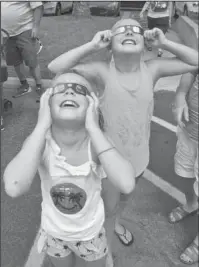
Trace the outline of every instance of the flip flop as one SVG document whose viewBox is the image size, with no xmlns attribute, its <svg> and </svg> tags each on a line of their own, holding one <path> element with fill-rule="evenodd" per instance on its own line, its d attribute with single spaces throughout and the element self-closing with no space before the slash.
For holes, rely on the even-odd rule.
<svg viewBox="0 0 199 267">
<path fill-rule="evenodd" d="M 197 209 L 191 212 L 186 212 L 188 211 L 184 210 L 183 206 L 179 206 L 177 207 L 171 211 L 168 217 L 169 222 L 173 224 L 174 223 L 178 222 L 188 217 L 189 216 L 193 215 L 193 214 L 197 213 Z"/>
<path fill-rule="evenodd" d="M 198 262 L 199 262 L 199 248 L 197 244 L 193 241 L 185 250 L 180 256 L 180 261 L 185 264 L 190 265 L 194 264 Z"/>
<path fill-rule="evenodd" d="M 125 246 L 130 246 L 134 241 L 134 237 L 132 233 L 122 225 L 121 224 L 122 228 L 123 226 L 124 232 L 123 234 L 118 233 L 115 229 L 115 232 L 117 236 L 121 243 Z M 127 237 L 127 231 L 129 232 L 131 236 L 131 240 L 129 241 Z M 125 242 L 126 241 L 128 242 Z"/>
</svg>

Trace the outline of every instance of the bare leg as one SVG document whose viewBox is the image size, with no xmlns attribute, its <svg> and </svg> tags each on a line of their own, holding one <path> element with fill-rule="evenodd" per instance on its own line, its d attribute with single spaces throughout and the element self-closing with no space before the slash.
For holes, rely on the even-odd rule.
<svg viewBox="0 0 199 267">
<path fill-rule="evenodd" d="M 122 238 L 123 243 L 127 244 L 125 245 L 130 245 L 133 243 L 134 239 L 133 235 L 128 229 L 124 228 L 124 226 L 120 224 L 120 220 L 122 219 L 122 214 L 128 202 L 132 195 L 130 193 L 129 195 L 121 194 L 120 197 L 119 205 L 118 206 L 118 210 L 115 222 L 115 232 L 119 234 L 120 238 L 120 241 Z M 141 174 L 141 175 L 135 178 L 136 185 L 141 178 L 143 174 Z"/>
<path fill-rule="evenodd" d="M 23 82 L 21 81 L 26 81 L 26 77 L 25 72 L 26 74 L 25 68 L 23 63 L 20 64 L 16 66 L 14 66 L 16 73 L 20 81 Z"/>
<path fill-rule="evenodd" d="M 117 215 L 115 222 L 115 229 L 116 233 L 120 234 L 125 244 L 128 242 L 130 244 L 131 244 L 133 240 L 132 239 L 132 233 L 126 229 L 123 228 L 125 227 L 120 224 L 121 217 L 122 219 L 122 214 L 127 204 L 128 200 L 130 197 L 130 195 L 122 195 L 121 198 L 121 200 L 119 204 L 119 207 Z M 125 231 L 125 238 L 122 237 L 124 233 Z"/>
<path fill-rule="evenodd" d="M 186 211 L 191 212 L 197 209 L 198 207 L 198 198 L 195 193 L 194 188 L 195 177 L 194 179 L 187 178 L 185 182 L 186 182 L 186 184 L 185 191 L 184 191 L 186 199 L 186 203 L 183 207 Z"/>
<path fill-rule="evenodd" d="M 86 262 L 86 267 L 106 267 L 106 257 L 103 258 L 99 260 L 90 262 Z"/>
<path fill-rule="evenodd" d="M 50 261 L 52 265 L 52 267 L 75 267 L 75 257 L 73 253 L 70 254 L 70 255 L 64 258 L 59 258 L 48 256 Z"/>
<path fill-rule="evenodd" d="M 116 214 L 118 207 L 120 199 L 120 193 L 117 188 L 114 187 L 108 179 L 103 179 L 102 184 L 102 197 L 104 202 L 105 208 L 105 212 L 106 214 L 104 227 L 105 227 L 108 245 L 109 246 L 109 250 L 111 251 L 113 235 L 114 235 L 114 226 L 115 222 Z"/>
<path fill-rule="evenodd" d="M 41 76 L 40 67 L 38 64 L 36 68 L 31 68 L 30 66 L 30 73 L 35 80 L 35 81 L 37 85 L 41 85 Z"/>
</svg>

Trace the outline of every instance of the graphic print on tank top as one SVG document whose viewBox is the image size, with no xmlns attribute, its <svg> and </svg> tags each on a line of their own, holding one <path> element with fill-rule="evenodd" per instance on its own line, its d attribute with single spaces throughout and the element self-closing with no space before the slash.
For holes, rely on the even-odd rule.
<svg viewBox="0 0 199 267">
<path fill-rule="evenodd" d="M 84 207 L 87 199 L 87 195 L 85 191 L 81 188 L 74 184 L 70 183 L 64 183 L 62 184 L 58 184 L 52 187 L 50 191 L 50 194 L 53 202 L 55 206 L 61 213 L 68 214 L 75 214 L 82 210 Z"/>
</svg>

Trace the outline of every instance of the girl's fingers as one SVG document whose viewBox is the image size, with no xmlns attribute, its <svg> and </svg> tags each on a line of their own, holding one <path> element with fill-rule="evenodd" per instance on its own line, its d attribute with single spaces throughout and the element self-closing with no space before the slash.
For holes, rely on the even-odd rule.
<svg viewBox="0 0 199 267">
<path fill-rule="evenodd" d="M 51 97 L 53 90 L 53 88 L 48 88 L 41 97 L 40 102 L 40 107 L 42 107 L 46 104 L 44 103 L 48 103 L 50 97 Z"/>
<path fill-rule="evenodd" d="M 96 110 L 97 108 L 98 110 L 99 104 L 99 100 L 93 91 L 91 94 L 93 98 Z"/>
<path fill-rule="evenodd" d="M 89 107 L 94 106 L 94 101 L 92 97 L 87 95 L 88 96 L 86 96 L 89 102 Z"/>
</svg>

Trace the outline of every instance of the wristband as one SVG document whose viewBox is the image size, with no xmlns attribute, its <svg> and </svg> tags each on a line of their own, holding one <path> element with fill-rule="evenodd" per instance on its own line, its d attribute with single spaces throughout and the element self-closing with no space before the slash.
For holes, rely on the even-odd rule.
<svg viewBox="0 0 199 267">
<path fill-rule="evenodd" d="M 102 154 L 110 150 L 115 149 L 115 147 L 111 147 L 109 148 L 104 150 L 97 154 L 98 157 Z"/>
</svg>

